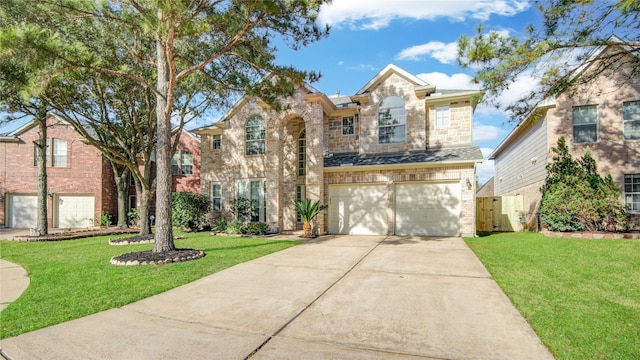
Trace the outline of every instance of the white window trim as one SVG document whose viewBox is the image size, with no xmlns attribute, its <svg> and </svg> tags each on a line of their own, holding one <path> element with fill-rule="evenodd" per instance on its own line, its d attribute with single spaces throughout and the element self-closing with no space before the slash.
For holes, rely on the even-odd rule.
<svg viewBox="0 0 640 360">
<path fill-rule="evenodd" d="M 342 125 L 342 132 L 341 134 L 345 136 L 349 136 L 354 135 L 355 131 L 355 117 L 353 116 L 343 116 L 341 120 L 342 120 L 341 127 Z M 350 125 L 351 132 L 347 133 L 345 133 L 345 127 L 346 129 L 344 122 L 346 118 L 350 118 L 351 120 L 351 127 Z"/>
<path fill-rule="evenodd" d="M 211 209 L 213 211 L 221 211 L 222 209 L 222 188 L 220 183 L 218 182 L 212 182 L 210 186 Z M 219 190 L 219 196 L 215 196 L 214 187 L 214 186 L 218 186 Z M 219 209 L 215 209 L 215 199 L 219 199 Z"/>
<path fill-rule="evenodd" d="M 584 144 L 597 143 L 599 140 L 599 109 L 597 104 L 587 104 L 589 105 L 574 106 L 572 109 L 572 142 L 575 144 Z M 594 125 L 593 123 L 585 124 L 574 124 L 574 118 L 573 113 L 576 108 L 585 108 L 588 107 L 595 107 L 595 113 L 596 117 L 595 121 L 595 131 L 596 133 L 595 140 L 591 141 L 576 142 L 575 129 L 576 126 L 585 126 L 589 125 L 590 126 Z"/>
<path fill-rule="evenodd" d="M 212 135 L 211 136 L 211 150 L 221 150 L 221 134 L 214 134 Z M 218 142 L 218 146 L 216 149 L 215 145 L 216 141 L 216 136 L 217 138 Z"/>
<path fill-rule="evenodd" d="M 624 112 L 625 105 L 630 104 L 634 104 L 639 107 L 640 107 L 640 100 L 635 100 L 637 101 L 633 101 L 623 102 L 623 132 L 624 132 L 623 136 L 625 141 L 636 141 L 640 140 L 640 138 L 627 138 L 627 132 L 624 131 L 624 126 L 627 122 L 628 123 L 640 122 L 640 119 L 628 119 L 624 118 L 625 113 Z"/>
<path fill-rule="evenodd" d="M 377 116 L 378 138 L 378 145 L 397 144 L 407 143 L 407 116 L 406 101 L 402 97 L 395 95 L 391 95 L 382 100 L 382 101 L 378 107 Z M 401 127 L 405 129 L 402 135 L 402 140 L 398 141 L 381 142 L 381 133 L 383 128 L 399 128 Z M 397 116 L 398 124 L 381 125 L 380 120 L 380 115 L 382 111 L 388 109 L 392 115 L 397 111 Z M 389 106 L 383 108 L 381 105 L 388 99 L 392 98 L 394 97 L 400 99 L 402 102 L 403 106 L 399 106 L 393 107 Z"/>
<path fill-rule="evenodd" d="M 640 173 L 638 174 L 624 174 L 624 185 L 623 190 L 625 205 L 626 206 L 630 205 L 627 201 L 627 196 L 640 195 L 640 192 L 633 192 L 635 191 L 627 192 L 626 189 L 626 185 L 627 177 L 630 177 L 633 185 L 633 179 L 636 178 L 640 178 Z M 632 214 L 640 214 L 640 209 L 634 210 L 629 209 L 629 213 Z"/>
<path fill-rule="evenodd" d="M 435 107 L 435 127 L 438 128 L 443 128 L 450 127 L 451 113 L 450 106 L 448 105 L 442 105 L 444 106 L 439 106 Z M 443 115 L 442 117 L 438 116 L 442 114 Z M 441 123 L 439 122 L 442 121 Z"/>
</svg>

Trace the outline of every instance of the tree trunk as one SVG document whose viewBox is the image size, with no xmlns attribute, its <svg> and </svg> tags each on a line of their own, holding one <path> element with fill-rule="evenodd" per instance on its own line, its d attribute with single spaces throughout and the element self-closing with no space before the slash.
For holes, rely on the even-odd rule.
<svg viewBox="0 0 640 360">
<path fill-rule="evenodd" d="M 141 187 L 137 194 L 140 200 L 139 213 L 139 222 L 140 228 L 139 235 L 143 236 L 151 234 L 150 207 L 152 192 L 148 190 L 143 187 Z"/>
<path fill-rule="evenodd" d="M 126 167 L 119 166 L 111 162 L 112 169 L 116 183 L 118 207 L 117 222 L 117 227 L 122 228 L 128 228 L 127 202 L 128 194 L 128 184 L 129 186 L 128 178 L 129 172 Z"/>
<path fill-rule="evenodd" d="M 38 169 L 37 180 L 38 187 L 37 194 L 37 218 L 36 233 L 40 236 L 48 234 L 48 213 L 47 209 L 48 195 L 48 190 L 46 164 L 47 153 L 49 149 L 47 147 L 47 131 L 46 112 L 38 119 L 39 129 L 39 138 L 36 144 L 38 148 L 37 165 Z"/>
<path fill-rule="evenodd" d="M 171 220 L 172 216 L 171 201 L 171 182 L 172 178 L 171 169 L 171 127 L 170 118 L 172 103 L 172 99 L 170 93 L 170 70 L 166 51 L 163 43 L 161 39 L 156 39 L 157 53 L 157 70 L 158 74 L 157 81 L 156 109 L 157 121 L 156 169 L 157 170 L 156 185 L 156 225 L 155 244 L 152 252 L 159 252 L 175 250 Z"/>
</svg>

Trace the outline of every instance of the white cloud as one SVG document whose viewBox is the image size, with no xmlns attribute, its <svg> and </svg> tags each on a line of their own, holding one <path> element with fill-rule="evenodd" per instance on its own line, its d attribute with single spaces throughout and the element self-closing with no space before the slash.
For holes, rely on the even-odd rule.
<svg viewBox="0 0 640 360">
<path fill-rule="evenodd" d="M 457 42 L 445 43 L 437 41 L 432 41 L 427 43 L 410 47 L 402 50 L 395 58 L 399 60 L 421 60 L 423 56 L 429 56 L 434 58 L 444 64 L 448 64 L 453 62 L 457 59 L 458 53 L 458 47 Z"/>
<path fill-rule="evenodd" d="M 494 150 L 490 148 L 481 148 L 481 151 L 485 160 L 483 163 L 477 165 L 476 169 L 476 173 L 478 177 L 480 184 L 486 183 L 490 178 L 494 176 L 494 160 L 486 160 L 487 156 Z"/>
<path fill-rule="evenodd" d="M 459 0 L 455 1 L 443 0 L 422 1 L 412 0 L 393 1 L 385 0 L 334 0 L 329 4 L 322 5 L 319 15 L 319 23 L 340 27 L 344 26 L 356 29 L 366 29 L 373 30 L 386 27 L 393 19 L 406 18 L 418 20 L 433 20 L 440 17 L 448 18 L 458 22 L 469 18 L 484 21 L 492 15 L 512 16 L 529 8 L 529 2 L 524 0 Z"/>
<path fill-rule="evenodd" d="M 472 128 L 472 135 L 474 142 L 491 141 L 502 137 L 506 132 L 505 130 L 496 126 L 484 124 L 474 120 Z"/>
<path fill-rule="evenodd" d="M 440 72 L 433 72 L 431 73 L 422 73 L 417 75 L 417 77 L 425 81 L 429 84 L 436 86 L 436 90 L 441 89 L 479 89 L 479 85 L 472 83 L 472 77 L 466 74 L 462 73 L 457 73 L 452 75 L 448 75 Z"/>
</svg>

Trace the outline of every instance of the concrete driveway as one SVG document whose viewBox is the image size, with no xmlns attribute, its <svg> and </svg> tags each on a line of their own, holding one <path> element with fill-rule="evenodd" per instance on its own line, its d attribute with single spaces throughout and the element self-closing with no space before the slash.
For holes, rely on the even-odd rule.
<svg viewBox="0 0 640 360">
<path fill-rule="evenodd" d="M 553 359 L 551 355 L 461 238 L 438 238 L 359 236 L 325 236 L 301 245 L 236 266 L 186 285 L 126 306 L 0 341 L 2 352 L 13 359 L 384 359 Z"/>
</svg>

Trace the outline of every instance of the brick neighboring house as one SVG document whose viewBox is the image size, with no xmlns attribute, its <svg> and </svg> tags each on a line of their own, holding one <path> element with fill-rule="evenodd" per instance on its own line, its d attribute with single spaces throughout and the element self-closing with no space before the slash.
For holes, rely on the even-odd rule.
<svg viewBox="0 0 640 360">
<path fill-rule="evenodd" d="M 528 230 L 536 230 L 541 197 L 540 189 L 547 176 L 546 165 L 553 159 L 551 148 L 557 146 L 558 139 L 564 136 L 573 158 L 581 157 L 588 148 L 597 162 L 600 175 L 611 174 L 615 182 L 620 186 L 622 199 L 630 208 L 632 216 L 632 227 L 640 230 L 640 77 L 628 78 L 631 70 L 628 63 L 622 67 L 602 73 L 587 84 L 578 85 L 575 91 L 567 91 L 540 103 L 528 118 L 522 121 L 489 156 L 495 163 L 494 190 L 495 196 L 522 195 Z M 600 49 L 593 55 L 594 59 L 615 49 L 609 47 Z M 590 71 L 590 67 L 584 67 L 578 76 Z"/>
<path fill-rule="evenodd" d="M 479 148 L 472 145 L 472 114 L 482 93 L 470 90 L 440 90 L 394 65 L 389 65 L 366 84 L 354 95 L 326 95 L 307 85 L 297 90 L 294 95 L 282 100 L 286 110 L 277 112 L 256 98 L 244 97 L 215 124 L 195 130 L 202 138 L 202 193 L 209 195 L 214 206 L 212 217 L 229 216 L 229 202 L 239 196 L 255 200 L 252 221 L 267 222 L 274 231 L 287 231 L 302 228 L 294 204 L 297 199 L 319 200 L 330 207 L 317 221 L 319 233 L 345 234 L 416 235 L 452 236 L 475 234 L 475 165 L 483 160 Z"/>
<path fill-rule="evenodd" d="M 89 144 L 69 125 L 63 121 L 51 117 L 47 122 L 47 137 L 49 145 L 47 152 L 48 208 L 48 226 L 55 228 L 78 228 L 99 225 L 101 211 L 113 214 L 117 213 L 117 197 L 113 175 L 110 165 L 104 161 L 99 150 Z M 37 175 L 38 171 L 35 161 L 35 142 L 38 138 L 38 127 L 35 121 L 0 137 L 0 226 L 22 228 L 35 228 L 37 218 Z"/>
<path fill-rule="evenodd" d="M 111 165 L 103 158 L 99 150 L 90 144 L 66 122 L 53 117 L 48 120 L 47 136 L 49 144 L 47 166 L 48 188 L 48 226 L 54 228 L 80 228 L 100 225 L 101 212 L 113 215 L 117 214 L 117 193 Z M 37 213 L 37 167 L 35 163 L 35 148 L 34 141 L 38 139 L 38 126 L 34 121 L 8 134 L 0 135 L 0 227 L 31 228 L 36 227 Z M 177 191 L 186 191 L 199 192 L 199 184 L 200 144 L 198 138 L 184 130 L 179 143 L 176 160 L 179 173 L 173 176 L 172 190 Z M 129 190 L 129 209 L 137 206 L 135 187 L 131 186 Z M 151 214 L 155 206 L 151 204 Z"/>
<path fill-rule="evenodd" d="M 200 194 L 200 154 L 201 148 L 200 139 L 192 132 L 183 129 L 177 146 L 176 151 L 172 158 L 172 192 L 190 192 Z M 140 203 L 136 193 L 135 184 L 130 177 L 127 212 L 139 207 Z M 150 215 L 155 215 L 155 197 L 151 199 L 150 208 Z M 156 174 L 154 163 L 152 159 L 152 178 L 155 178 Z M 175 141 L 175 134 L 171 139 Z M 140 163 L 140 167 L 144 166 Z"/>
</svg>

